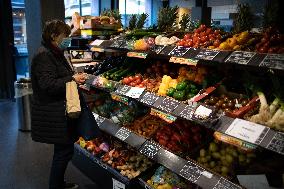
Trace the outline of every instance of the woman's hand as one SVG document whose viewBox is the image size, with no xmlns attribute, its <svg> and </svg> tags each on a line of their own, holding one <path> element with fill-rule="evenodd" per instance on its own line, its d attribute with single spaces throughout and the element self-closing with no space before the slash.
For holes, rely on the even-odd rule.
<svg viewBox="0 0 284 189">
<path fill-rule="evenodd" d="M 87 78 L 87 74 L 83 73 L 78 73 L 76 74 L 75 74 L 72 76 L 76 83 L 79 84 L 83 84 Z"/>
</svg>

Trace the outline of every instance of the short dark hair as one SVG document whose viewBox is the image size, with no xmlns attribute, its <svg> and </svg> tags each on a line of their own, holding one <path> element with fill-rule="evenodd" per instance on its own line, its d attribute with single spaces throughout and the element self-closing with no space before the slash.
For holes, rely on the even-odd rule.
<svg viewBox="0 0 284 189">
<path fill-rule="evenodd" d="M 59 35 L 64 33 L 67 36 L 69 36 L 71 32 L 71 28 L 64 22 L 60 20 L 51 20 L 46 22 L 44 27 L 43 30 L 42 34 L 42 38 L 45 42 L 49 43 L 54 40 L 52 37 L 52 35 L 59 36 Z"/>
</svg>

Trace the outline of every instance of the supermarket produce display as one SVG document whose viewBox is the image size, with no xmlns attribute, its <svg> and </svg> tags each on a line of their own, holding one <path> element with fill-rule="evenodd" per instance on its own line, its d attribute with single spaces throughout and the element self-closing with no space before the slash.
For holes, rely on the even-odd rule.
<svg viewBox="0 0 284 189">
<path fill-rule="evenodd" d="M 176 7 L 161 9 L 159 13 L 158 30 L 140 30 L 148 14 L 132 15 L 129 22 L 130 30 L 107 40 L 93 40 L 88 46 L 92 52 L 104 58 L 94 66 L 88 66 L 83 70 L 89 75 L 86 83 L 80 87 L 88 100 L 88 104 L 101 130 L 105 133 L 104 137 L 86 141 L 81 137 L 75 146 L 76 152 L 75 164 L 87 175 L 104 188 L 151 188 L 155 189 L 202 188 L 208 189 L 227 188 L 244 188 L 238 182 L 236 175 L 253 173 L 258 174 L 283 173 L 284 169 L 282 164 L 284 152 L 284 118 L 283 107 L 284 35 L 274 27 L 269 27 L 258 33 L 242 29 L 246 24 L 238 23 L 238 32 L 225 32 L 217 28 L 200 24 L 188 31 L 169 31 L 176 14 Z M 107 178 L 108 183 L 100 182 L 99 171 Z M 168 21 L 162 20 L 167 15 Z M 187 22 L 185 16 L 182 22 Z"/>
</svg>

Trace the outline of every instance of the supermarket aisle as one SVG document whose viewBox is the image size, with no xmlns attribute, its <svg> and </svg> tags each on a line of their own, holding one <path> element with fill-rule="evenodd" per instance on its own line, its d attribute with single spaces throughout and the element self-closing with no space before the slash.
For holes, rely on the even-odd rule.
<svg viewBox="0 0 284 189">
<path fill-rule="evenodd" d="M 48 188 L 49 169 L 52 156 L 52 146 L 50 145 L 38 143 L 32 141 L 29 133 L 18 132 L 17 123 L 17 112 L 15 102 L 0 102 L 0 177 L 0 189 L 44 189 Z M 76 168 L 71 164 L 69 164 L 66 174 L 66 178 L 70 181 L 78 183 L 81 189 L 94 189 L 98 188 L 93 182 L 86 177 Z"/>
</svg>

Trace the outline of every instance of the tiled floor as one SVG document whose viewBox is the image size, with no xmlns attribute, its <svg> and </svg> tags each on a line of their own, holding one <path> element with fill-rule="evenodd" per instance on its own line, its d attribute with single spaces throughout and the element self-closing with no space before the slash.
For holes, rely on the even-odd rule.
<svg viewBox="0 0 284 189">
<path fill-rule="evenodd" d="M 33 142 L 28 132 L 19 132 L 18 129 L 17 110 L 15 102 L 0 102 L 0 189 L 48 189 L 48 182 L 49 172 L 52 155 L 52 146 L 50 145 Z M 90 180 L 86 177 L 76 168 L 70 163 L 66 173 L 66 179 L 79 184 L 81 189 L 98 189 L 98 187 Z M 250 189 L 274 189 L 268 186 L 266 178 L 264 175 L 256 175 L 254 176 L 239 176 L 240 183 L 244 186 Z"/>
<path fill-rule="evenodd" d="M 43 144 L 34 142 L 31 140 L 30 133 L 18 131 L 17 109 L 16 108 L 15 102 L 0 102 L 0 189 L 47 189 L 48 187 L 49 170 L 52 157 L 52 145 Z M 75 182 L 79 184 L 81 189 L 97 189 L 96 185 L 86 177 L 76 168 L 70 163 L 66 173 L 66 179 L 69 181 Z"/>
</svg>

